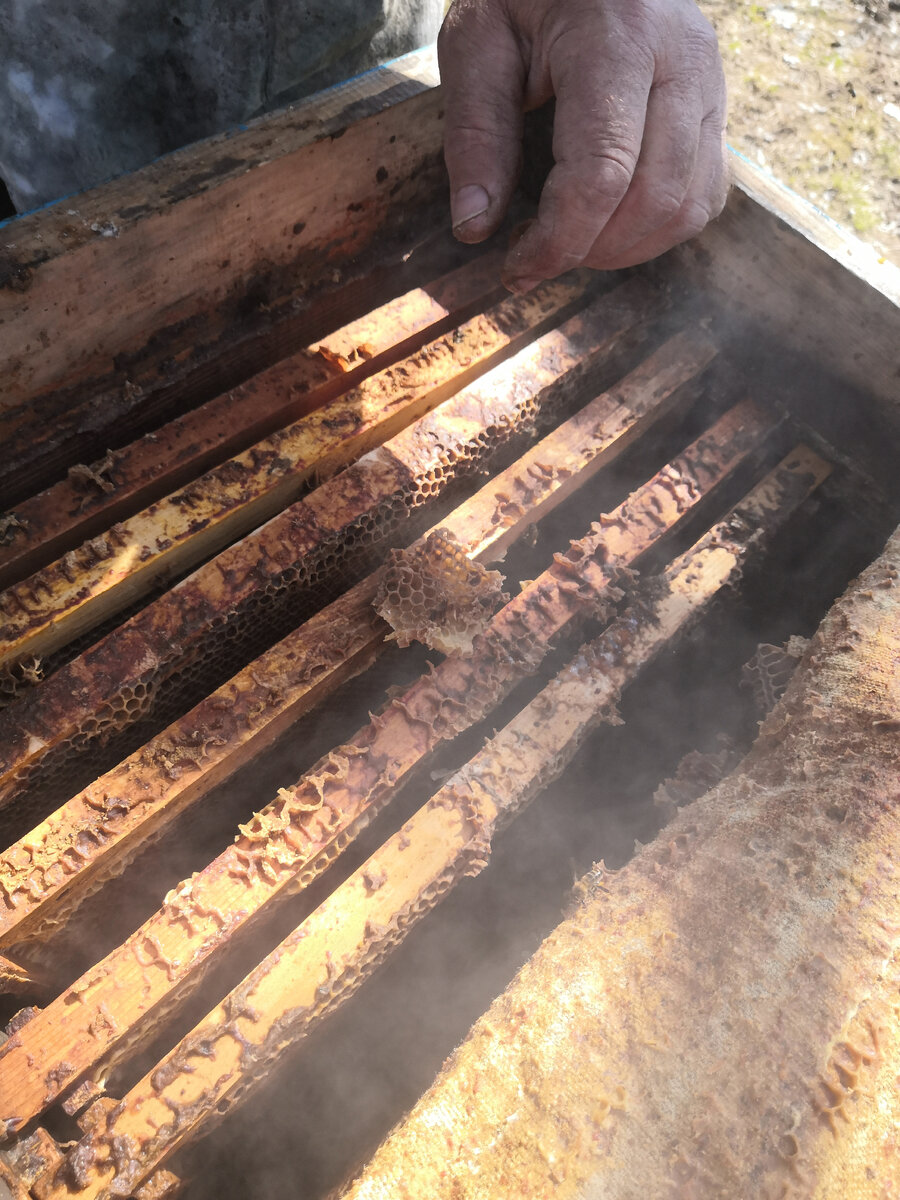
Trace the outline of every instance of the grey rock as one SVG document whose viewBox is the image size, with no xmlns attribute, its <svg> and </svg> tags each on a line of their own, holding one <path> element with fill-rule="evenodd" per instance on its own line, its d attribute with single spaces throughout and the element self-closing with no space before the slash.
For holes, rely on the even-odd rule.
<svg viewBox="0 0 900 1200">
<path fill-rule="evenodd" d="M 433 40 L 441 20 L 442 0 L 209 0 L 137 0 L 0 0 L 0 175 L 20 213 L 137 168 L 170 151 L 308 95 Z"/>
</svg>

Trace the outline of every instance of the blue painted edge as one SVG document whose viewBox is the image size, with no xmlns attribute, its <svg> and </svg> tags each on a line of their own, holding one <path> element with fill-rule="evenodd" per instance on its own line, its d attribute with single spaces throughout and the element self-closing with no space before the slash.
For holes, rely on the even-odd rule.
<svg viewBox="0 0 900 1200">
<path fill-rule="evenodd" d="M 752 171 L 773 181 L 781 189 L 795 198 L 801 203 L 813 211 L 837 231 L 846 236 L 848 232 L 845 226 L 833 218 L 807 197 L 797 192 L 778 176 L 774 175 L 770 170 L 761 166 L 729 143 L 726 144 L 730 153 L 749 167 Z"/>
</svg>

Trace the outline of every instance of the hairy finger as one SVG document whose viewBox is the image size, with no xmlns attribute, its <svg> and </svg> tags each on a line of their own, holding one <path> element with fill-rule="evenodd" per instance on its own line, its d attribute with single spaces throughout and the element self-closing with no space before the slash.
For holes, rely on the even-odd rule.
<svg viewBox="0 0 900 1200">
<path fill-rule="evenodd" d="M 639 159 L 648 99 L 653 77 L 653 59 L 645 47 L 593 27 L 558 38 L 551 53 L 551 78 L 557 101 L 553 143 L 555 163 L 542 190 L 536 222 L 508 256 L 504 277 L 509 286 L 520 288 L 554 276 L 583 262 L 629 189 Z"/>
<path fill-rule="evenodd" d="M 702 124 L 694 178 L 683 203 L 677 214 L 660 228 L 610 257 L 592 253 L 588 260 L 591 266 L 609 270 L 633 266 L 659 256 L 674 246 L 699 235 L 709 222 L 722 212 L 727 196 L 728 186 L 728 172 L 724 140 L 723 113 L 717 110 L 706 118 Z"/>
</svg>

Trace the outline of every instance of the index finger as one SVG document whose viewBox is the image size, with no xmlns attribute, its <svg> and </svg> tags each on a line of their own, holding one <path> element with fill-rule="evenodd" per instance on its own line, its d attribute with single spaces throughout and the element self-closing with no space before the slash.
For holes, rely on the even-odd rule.
<svg viewBox="0 0 900 1200">
<path fill-rule="evenodd" d="M 555 163 L 543 187 L 536 220 L 508 257 L 504 274 L 508 285 L 519 288 L 559 274 L 583 262 L 627 191 L 639 159 L 654 65 L 647 49 L 596 33 L 586 38 L 583 29 L 578 37 L 571 34 L 558 36 L 551 53 L 550 68 L 556 103 L 553 143 Z"/>
</svg>

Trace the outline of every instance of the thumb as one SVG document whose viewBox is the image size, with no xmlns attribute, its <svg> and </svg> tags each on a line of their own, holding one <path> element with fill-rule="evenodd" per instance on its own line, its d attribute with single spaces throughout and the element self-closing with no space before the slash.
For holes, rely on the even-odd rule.
<svg viewBox="0 0 900 1200">
<path fill-rule="evenodd" d="M 525 69 L 518 41 L 498 5 L 478 0 L 457 0 L 447 15 L 437 43 L 445 107 L 444 155 L 450 179 L 452 220 L 455 236 L 465 242 L 479 242 L 494 232 L 504 216 L 518 176 L 521 156 L 522 116 Z"/>
</svg>

